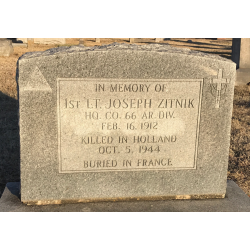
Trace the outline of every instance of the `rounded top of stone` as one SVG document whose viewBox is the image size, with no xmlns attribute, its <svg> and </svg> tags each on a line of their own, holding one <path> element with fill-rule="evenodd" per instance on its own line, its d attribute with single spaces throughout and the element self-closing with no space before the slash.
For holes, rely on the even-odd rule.
<svg viewBox="0 0 250 250">
<path fill-rule="evenodd" d="M 114 43 L 100 46 L 88 47 L 82 45 L 74 46 L 62 46 L 57 48 L 53 48 L 45 51 L 31 52 L 27 52 L 18 59 L 26 59 L 43 56 L 49 56 L 61 54 L 76 53 L 87 52 L 110 51 L 137 51 L 150 51 L 166 53 L 181 54 L 208 58 L 212 59 L 225 61 L 233 63 L 231 60 L 224 58 L 214 54 L 209 54 L 193 50 L 186 48 L 177 48 L 167 44 L 151 44 L 141 45 L 121 43 Z"/>
</svg>

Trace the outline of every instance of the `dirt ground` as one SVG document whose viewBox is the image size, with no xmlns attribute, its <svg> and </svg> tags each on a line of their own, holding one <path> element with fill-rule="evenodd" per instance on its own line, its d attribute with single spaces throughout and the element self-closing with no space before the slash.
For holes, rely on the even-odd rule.
<svg viewBox="0 0 250 250">
<path fill-rule="evenodd" d="M 18 136 L 18 118 L 17 116 L 18 108 L 16 82 L 15 78 L 16 72 L 16 63 L 19 57 L 26 52 L 39 51 L 43 51 L 55 47 L 59 45 L 42 45 L 30 44 L 28 48 L 22 47 L 14 47 L 14 54 L 9 57 L 0 57 L 0 153 L 0 184 L 7 181 L 18 181 L 20 176 L 19 163 L 19 150 L 20 148 Z M 250 158 L 250 89 L 246 86 L 235 86 L 234 106 L 232 119 L 231 142 L 229 156 L 229 160 L 228 179 L 234 180 L 250 197 L 250 170 L 249 166 Z M 216 54 L 229 59 L 231 58 L 232 48 L 232 39 L 219 40 L 211 39 L 199 39 L 189 38 L 183 39 L 165 39 L 160 43 L 168 44 L 177 47 L 200 51 L 202 52 Z M 114 42 L 125 43 L 129 43 L 129 38 L 115 39 L 106 38 L 101 40 L 101 44 L 108 44 Z M 135 44 L 141 44 L 154 43 L 154 38 L 135 39 Z M 66 39 L 66 46 L 79 45 L 79 38 L 73 38 L 71 39 Z M 84 46 L 93 46 L 97 45 L 94 38 L 84 38 Z M 5 175 L 1 175 L 4 167 Z"/>
</svg>

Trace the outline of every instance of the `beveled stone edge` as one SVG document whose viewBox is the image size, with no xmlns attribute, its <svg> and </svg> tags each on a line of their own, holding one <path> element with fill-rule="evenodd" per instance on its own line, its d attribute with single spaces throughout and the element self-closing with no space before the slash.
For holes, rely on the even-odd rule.
<svg viewBox="0 0 250 250">
<path fill-rule="evenodd" d="M 211 54 L 186 48 L 175 47 L 171 45 L 167 44 L 150 44 L 140 45 L 114 42 L 114 43 L 91 47 L 81 45 L 67 46 L 61 46 L 56 48 L 52 48 L 44 51 L 38 51 L 28 52 L 24 53 L 21 57 L 19 57 L 18 61 L 24 59 L 30 59 L 35 57 L 46 56 L 51 56 L 56 55 L 60 53 L 64 54 L 76 52 L 78 53 L 85 52 L 92 52 L 116 50 L 121 51 L 123 50 L 140 52 L 141 51 L 161 52 L 165 53 L 180 54 L 201 57 L 208 59 L 212 59 L 225 62 L 236 65 L 232 60 L 225 58 L 215 54 Z"/>
<path fill-rule="evenodd" d="M 174 200 L 191 200 L 212 199 L 221 199 L 225 198 L 225 194 L 206 194 L 204 195 L 179 195 L 159 196 L 139 197 L 127 197 L 107 198 L 95 198 L 89 199 L 85 198 L 81 199 L 72 199 L 52 200 L 47 200 L 27 201 L 22 201 L 21 199 L 21 202 L 27 205 L 58 205 L 62 204 L 79 203 L 103 202 L 109 202 L 114 201 L 112 202 L 123 201 L 153 201 Z"/>
</svg>

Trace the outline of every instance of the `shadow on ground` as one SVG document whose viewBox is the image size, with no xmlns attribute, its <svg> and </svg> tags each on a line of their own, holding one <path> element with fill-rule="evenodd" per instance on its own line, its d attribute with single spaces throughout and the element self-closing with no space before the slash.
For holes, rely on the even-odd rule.
<svg viewBox="0 0 250 250">
<path fill-rule="evenodd" d="M 0 91 L 0 198 L 7 182 L 16 182 L 20 181 L 20 145 L 19 137 L 18 114 L 18 102 L 16 99 L 12 98 L 5 94 Z"/>
<path fill-rule="evenodd" d="M 216 54 L 225 58 L 230 59 L 231 59 L 232 47 L 231 45 L 222 45 L 217 43 L 217 41 L 210 42 L 204 43 L 206 42 L 201 42 L 189 40 L 185 41 L 176 39 L 171 39 L 171 41 L 177 42 L 181 42 L 181 44 L 176 47 L 181 47 L 185 48 L 185 47 L 206 53 L 211 54 Z M 213 49 L 213 51 L 208 51 L 208 49 Z M 219 51 L 214 51 L 217 50 Z"/>
<path fill-rule="evenodd" d="M 7 38 L 7 39 L 12 41 L 12 43 L 23 43 L 23 41 L 19 40 L 16 38 Z"/>
</svg>

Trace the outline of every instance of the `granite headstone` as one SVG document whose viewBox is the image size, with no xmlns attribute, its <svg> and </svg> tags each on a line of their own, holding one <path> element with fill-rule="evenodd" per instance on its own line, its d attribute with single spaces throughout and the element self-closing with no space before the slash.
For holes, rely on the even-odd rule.
<svg viewBox="0 0 250 250">
<path fill-rule="evenodd" d="M 19 98 L 20 148 L 21 180 L 21 201 L 27 204 L 57 204 L 71 202 L 80 202 L 113 200 L 166 199 L 189 199 L 224 198 L 226 194 L 228 159 L 236 64 L 229 60 L 215 55 L 209 55 L 187 49 L 174 48 L 168 45 L 153 44 L 140 46 L 129 44 L 114 44 L 92 47 L 77 46 L 56 48 L 41 52 L 25 53 L 17 62 L 17 74 Z"/>
</svg>

